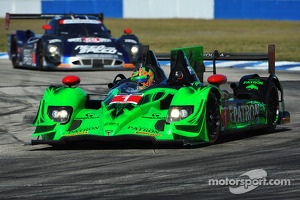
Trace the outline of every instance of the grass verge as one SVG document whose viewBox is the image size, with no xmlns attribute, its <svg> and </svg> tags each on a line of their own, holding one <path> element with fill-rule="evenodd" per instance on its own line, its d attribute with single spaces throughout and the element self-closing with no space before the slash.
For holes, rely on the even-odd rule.
<svg viewBox="0 0 300 200">
<path fill-rule="evenodd" d="M 112 19 L 108 18 L 104 20 L 105 25 L 110 29 L 114 37 L 119 37 L 125 28 L 131 28 L 143 44 L 148 44 L 153 51 L 159 53 L 169 52 L 170 48 L 178 47 L 199 45 L 203 45 L 205 52 L 212 52 L 216 49 L 223 52 L 267 52 L 267 48 L 268 44 L 276 44 L 276 59 L 288 61 L 300 61 L 300 56 L 297 55 L 300 50 L 300 22 L 296 21 L 276 21 L 254 20 L 211 20 L 189 19 Z M 7 52 L 7 35 L 17 29 L 23 30 L 30 29 L 39 34 L 43 33 L 41 26 L 47 21 L 43 20 L 11 20 L 11 22 L 9 30 L 4 30 L 4 19 L 0 19 L 3 28 L 0 33 L 0 52 Z"/>
</svg>

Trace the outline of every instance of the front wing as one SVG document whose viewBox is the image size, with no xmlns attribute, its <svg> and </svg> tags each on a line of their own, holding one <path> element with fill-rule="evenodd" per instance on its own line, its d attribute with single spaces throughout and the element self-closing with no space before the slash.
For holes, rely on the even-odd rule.
<svg viewBox="0 0 300 200">
<path fill-rule="evenodd" d="M 117 142 L 133 142 L 136 144 L 143 143 L 143 142 L 156 145 L 163 145 L 168 144 L 184 146 L 189 145 L 195 144 L 195 142 L 190 142 L 186 140 L 181 139 L 171 140 L 158 140 L 151 136 L 128 135 L 124 135 L 108 137 L 107 136 L 87 135 L 83 135 L 79 136 L 70 136 L 72 137 L 64 136 L 62 137 L 58 140 L 41 140 L 37 139 L 35 140 L 31 140 L 31 144 L 33 145 L 46 144 L 53 146 L 78 144 L 79 143 L 81 144 L 85 142 L 91 143 L 95 142 L 99 143 L 99 146 L 101 146 L 101 142 L 105 143 L 110 142 L 114 143 Z M 200 143 L 199 141 L 197 144 Z"/>
</svg>

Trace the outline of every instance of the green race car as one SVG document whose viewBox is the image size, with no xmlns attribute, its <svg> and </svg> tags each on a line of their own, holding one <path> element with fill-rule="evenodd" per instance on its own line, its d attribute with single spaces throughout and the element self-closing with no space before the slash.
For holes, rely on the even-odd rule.
<svg viewBox="0 0 300 200">
<path fill-rule="evenodd" d="M 226 75 L 217 74 L 214 64 L 214 73 L 208 77 L 206 85 L 201 82 L 193 69 L 203 65 L 203 46 L 176 48 L 170 51 L 171 69 L 168 78 L 165 74 L 153 52 L 148 49 L 143 66 L 128 78 L 121 74 L 117 75 L 113 82 L 109 84 L 110 91 L 105 98 L 97 98 L 93 94 L 89 94 L 79 87 L 80 78 L 76 76 L 65 76 L 62 81 L 64 85 L 54 86 L 48 86 L 41 100 L 36 119 L 33 123 L 36 128 L 32 136 L 32 144 L 42 144 L 57 145 L 77 143 L 88 141 L 150 141 L 154 143 L 177 142 L 183 145 L 205 143 L 215 143 L 221 133 L 261 129 L 272 133 L 278 124 L 289 123 L 290 115 L 284 108 L 283 90 L 277 77 L 272 73 L 267 77 L 261 77 L 257 74 L 244 75 L 238 83 L 231 83 L 232 93 L 221 90 L 219 86 L 227 82 Z"/>
</svg>

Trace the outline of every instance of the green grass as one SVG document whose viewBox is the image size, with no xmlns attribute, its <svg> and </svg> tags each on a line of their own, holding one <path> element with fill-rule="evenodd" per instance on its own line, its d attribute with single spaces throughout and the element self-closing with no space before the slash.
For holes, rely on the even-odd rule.
<svg viewBox="0 0 300 200">
<path fill-rule="evenodd" d="M 159 53 L 169 52 L 170 48 L 197 45 L 204 45 L 204 52 L 211 52 L 217 50 L 224 52 L 267 52 L 267 48 L 268 44 L 276 44 L 276 60 L 300 61 L 300 57 L 297 52 L 300 52 L 300 22 L 296 21 L 274 21 L 252 20 L 209 20 L 187 19 L 107 19 L 103 21 L 111 31 L 114 37 L 119 37 L 123 32 L 123 28 L 131 28 L 143 44 L 148 44 L 153 51 Z M 17 29 L 31 29 L 38 33 L 42 33 L 41 26 L 47 21 L 43 20 L 11 20 L 10 31 L 4 31 L 4 19 L 0 19 L 3 28 L 0 34 L 0 52 L 7 51 L 7 35 Z"/>
</svg>

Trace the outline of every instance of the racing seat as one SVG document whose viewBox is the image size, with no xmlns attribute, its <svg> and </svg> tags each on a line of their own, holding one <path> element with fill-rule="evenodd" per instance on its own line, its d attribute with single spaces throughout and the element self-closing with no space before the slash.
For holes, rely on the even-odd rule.
<svg viewBox="0 0 300 200">
<path fill-rule="evenodd" d="M 30 38 L 35 36 L 34 32 L 30 30 L 26 30 L 26 38 L 29 39 L 30 39 Z"/>
<path fill-rule="evenodd" d="M 153 51 L 149 50 L 148 49 L 146 56 L 145 61 L 143 65 L 146 69 L 150 69 L 153 72 L 154 76 L 154 82 L 156 86 L 156 84 L 165 83 L 167 79 L 167 78 L 163 70 L 160 66 L 159 62 L 158 62 L 156 57 Z M 123 74 L 119 74 L 114 78 L 113 82 L 108 84 L 108 88 L 111 89 L 112 89 L 119 86 L 119 85 L 127 82 L 131 82 L 131 80 L 130 78 L 126 78 Z"/>
<path fill-rule="evenodd" d="M 166 80 L 167 80 L 167 78 L 162 68 L 161 68 L 159 63 L 153 51 L 149 50 L 148 49 L 146 56 L 144 64 L 145 68 L 147 69 L 147 68 L 151 70 L 154 74 L 155 85 L 156 84 L 158 84 Z"/>
<path fill-rule="evenodd" d="M 182 50 L 180 50 L 177 52 L 177 56 L 175 64 L 171 69 L 171 70 L 167 84 L 177 86 L 188 86 L 192 85 L 192 83 L 199 80 L 191 67 L 187 58 Z"/>
</svg>

